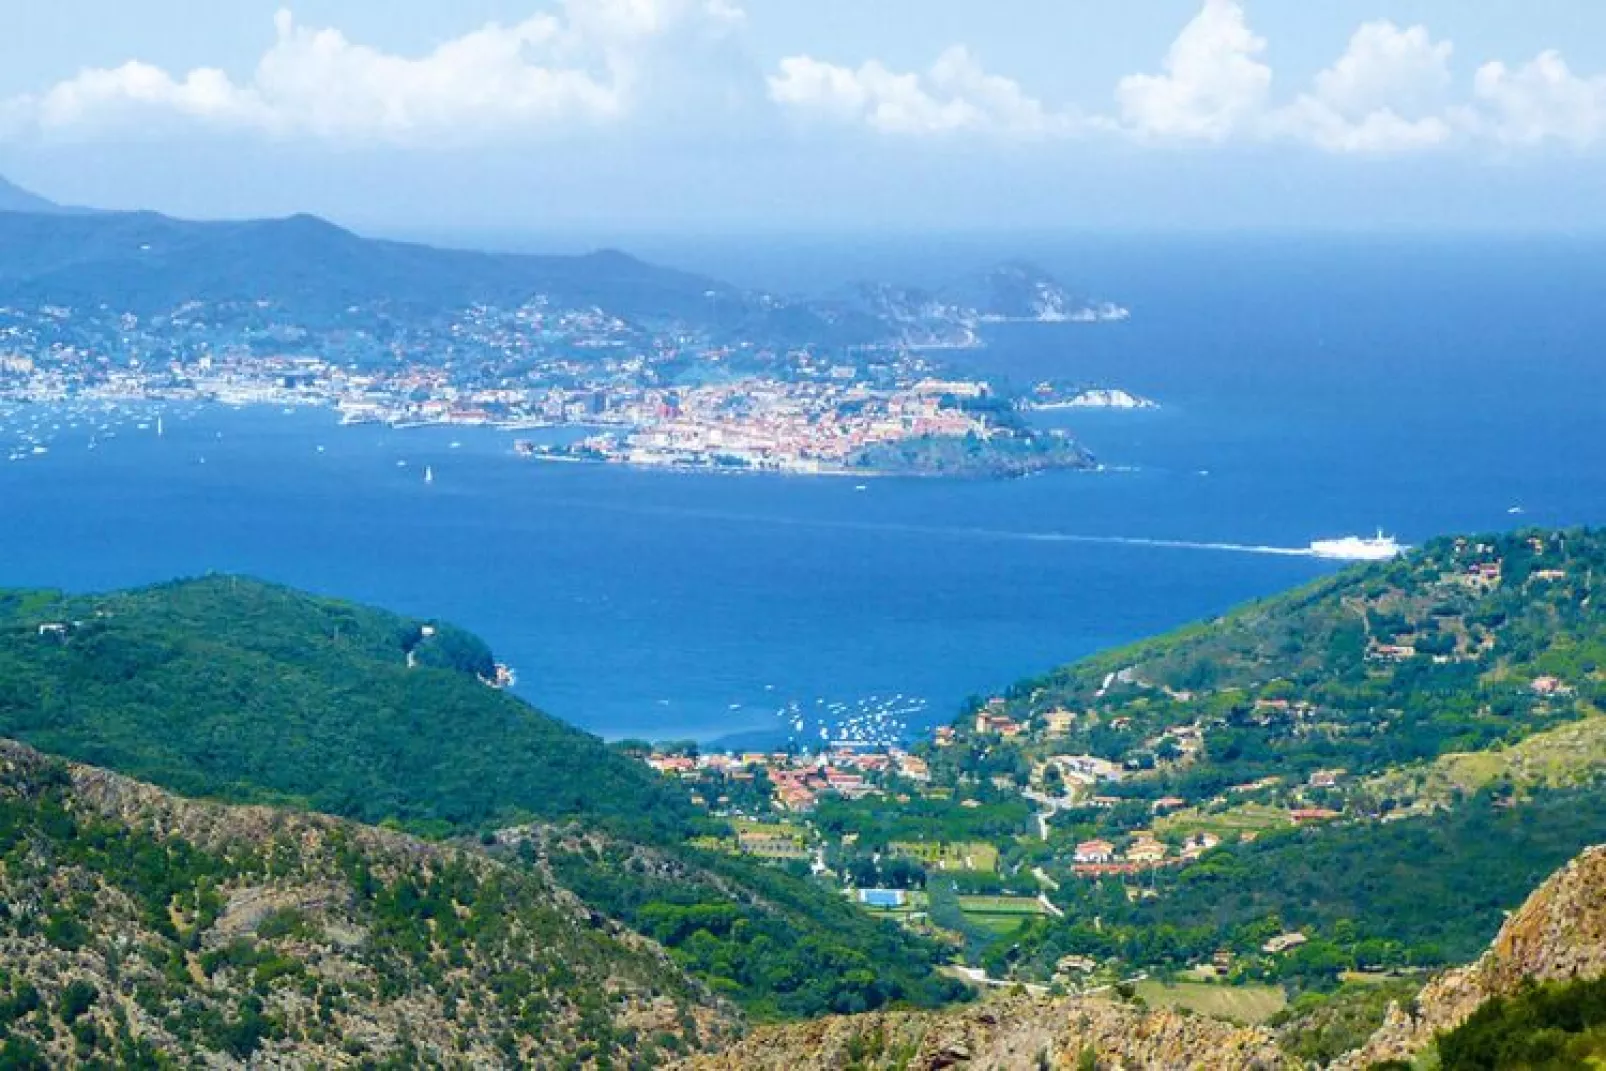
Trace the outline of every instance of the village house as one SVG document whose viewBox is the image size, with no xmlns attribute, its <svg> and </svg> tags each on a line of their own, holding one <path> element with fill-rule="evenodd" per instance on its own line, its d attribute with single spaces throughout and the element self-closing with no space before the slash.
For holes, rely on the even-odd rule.
<svg viewBox="0 0 1606 1071">
<path fill-rule="evenodd" d="M 903 776 L 915 781 L 928 781 L 930 777 L 929 765 L 925 760 L 919 757 L 905 753 L 898 753 L 897 760 L 899 773 Z"/>
<path fill-rule="evenodd" d="M 1313 788 L 1324 789 L 1330 789 L 1336 787 L 1340 778 L 1347 772 L 1342 769 L 1333 769 L 1331 770 L 1319 770 L 1312 773 L 1308 780 L 1308 785 Z"/>
<path fill-rule="evenodd" d="M 825 773 L 826 784 L 829 789 L 847 798 L 860 798 L 876 791 L 873 786 L 868 785 L 862 775 L 828 767 Z"/>
<path fill-rule="evenodd" d="M 1005 714 L 983 711 L 976 714 L 975 729 L 977 734 L 997 733 L 1006 738 L 1018 737 L 1023 730 L 1021 725 Z"/>
<path fill-rule="evenodd" d="M 1125 770 L 1120 764 L 1091 755 L 1056 755 L 1049 758 L 1047 762 L 1058 766 L 1065 777 L 1089 782 L 1102 781 L 1121 781 L 1125 775 Z"/>
<path fill-rule="evenodd" d="M 1293 932 L 1279 935 L 1270 939 L 1262 945 L 1262 951 L 1271 955 L 1278 955 L 1299 947 L 1307 943 L 1309 939 L 1301 933 Z"/>
<path fill-rule="evenodd" d="M 1152 864 L 1161 862 L 1166 858 L 1168 851 L 1166 845 L 1150 836 L 1141 836 L 1126 850 L 1125 857 L 1127 861 L 1138 864 Z"/>
<path fill-rule="evenodd" d="M 1113 843 L 1100 839 L 1095 839 L 1079 843 L 1075 848 L 1074 859 L 1076 863 L 1084 864 L 1107 863 L 1114 859 L 1115 847 Z"/>
<path fill-rule="evenodd" d="M 1325 808 L 1303 808 L 1290 811 L 1289 816 L 1295 826 L 1336 820 L 1342 817 L 1341 812 Z"/>
<path fill-rule="evenodd" d="M 1051 735 L 1065 735 L 1071 731 L 1077 718 L 1077 714 L 1061 708 L 1045 712 L 1044 719 L 1047 733 Z"/>
<path fill-rule="evenodd" d="M 1537 695 L 1546 697 L 1565 694 L 1568 690 L 1559 679 L 1553 676 L 1542 676 L 1533 680 L 1529 687 Z"/>
</svg>

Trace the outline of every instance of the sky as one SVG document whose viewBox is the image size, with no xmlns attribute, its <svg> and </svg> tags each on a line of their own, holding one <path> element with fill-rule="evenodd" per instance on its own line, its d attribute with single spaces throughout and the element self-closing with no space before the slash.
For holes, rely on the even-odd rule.
<svg viewBox="0 0 1606 1071">
<path fill-rule="evenodd" d="M 58 0 L 12 7 L 0 65 L 0 175 L 62 202 L 210 218 L 310 212 L 376 232 L 844 233 L 1041 229 L 1230 230 L 1236 229 L 1606 231 L 1606 5 L 1596 0 L 563 0 L 144 0 Z"/>
</svg>

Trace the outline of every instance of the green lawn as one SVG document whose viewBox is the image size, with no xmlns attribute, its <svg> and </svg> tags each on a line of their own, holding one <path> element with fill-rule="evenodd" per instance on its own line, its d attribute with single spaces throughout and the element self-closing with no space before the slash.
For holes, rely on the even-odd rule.
<svg viewBox="0 0 1606 1071">
<path fill-rule="evenodd" d="M 1045 913 L 1042 905 L 1037 899 L 1022 897 L 994 896 L 960 896 L 957 901 L 966 921 L 999 935 L 1012 933 L 1025 919 Z"/>
<path fill-rule="evenodd" d="M 1265 1022 L 1287 1005 L 1286 996 L 1280 986 L 1235 986 L 1216 983 L 1192 982 L 1164 983 L 1151 980 L 1138 983 L 1137 992 L 1150 1006 L 1185 1008 L 1203 1015 L 1249 1024 Z"/>
<path fill-rule="evenodd" d="M 1044 909 L 1040 901 L 1034 898 L 1003 896 L 962 895 L 958 897 L 960 908 L 968 913 L 988 914 L 1031 915 L 1043 913 Z"/>
<path fill-rule="evenodd" d="M 1234 839 L 1246 832 L 1258 832 L 1289 827 L 1290 819 L 1286 810 L 1255 803 L 1249 803 L 1216 813 L 1208 813 L 1192 808 L 1157 820 L 1154 824 L 1156 833 L 1185 836 L 1200 832 L 1212 833 L 1226 840 Z"/>
<path fill-rule="evenodd" d="M 958 871 L 996 872 L 999 851 L 994 845 L 983 842 L 910 842 L 894 842 L 891 847 L 894 853 L 919 860 L 930 869 Z"/>
</svg>

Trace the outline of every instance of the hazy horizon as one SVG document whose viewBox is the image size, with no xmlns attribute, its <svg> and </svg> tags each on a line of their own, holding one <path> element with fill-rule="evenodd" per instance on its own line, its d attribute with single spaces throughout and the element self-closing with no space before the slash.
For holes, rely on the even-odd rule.
<svg viewBox="0 0 1606 1071">
<path fill-rule="evenodd" d="M 912 233 L 1001 230 L 1562 232 L 1606 230 L 1606 8 L 1576 0 L 1552 0 L 1539 18 L 1530 4 L 1387 0 L 1322 9 L 1252 0 L 1160 0 L 1143 6 L 1019 0 L 1006 19 L 961 0 L 890 0 L 869 10 L 838 0 L 798 7 L 771 0 L 478 0 L 446 10 L 419 0 L 307 0 L 291 9 L 263 0 L 198 11 L 182 0 L 151 0 L 134 13 L 104 0 L 66 0 L 15 14 L 28 49 L 0 71 L 0 174 L 59 202 L 211 219 L 314 213 L 368 233 L 755 234 L 824 230 Z"/>
</svg>

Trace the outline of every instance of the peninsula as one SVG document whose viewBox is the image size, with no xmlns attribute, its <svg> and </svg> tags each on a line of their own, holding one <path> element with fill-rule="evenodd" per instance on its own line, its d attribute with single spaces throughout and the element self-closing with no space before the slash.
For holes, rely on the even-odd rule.
<svg viewBox="0 0 1606 1071">
<path fill-rule="evenodd" d="M 0 402 L 207 402 L 334 408 L 346 424 L 586 429 L 595 433 L 576 444 L 518 447 L 526 456 L 669 467 L 821 473 L 1010 476 L 1057 468 L 1093 468 L 1094 460 L 1067 433 L 1034 428 L 995 383 L 957 372 L 935 354 L 981 344 L 981 324 L 1028 319 L 1049 323 L 1120 323 L 1124 309 L 1076 297 L 1040 268 L 1014 262 L 937 292 L 866 283 L 823 299 L 794 299 L 748 291 L 609 251 L 577 257 L 497 256 L 370 240 L 311 217 L 233 224 L 192 223 L 149 214 L 48 215 L 0 213 Z M 18 442 L 14 460 L 48 443 Z"/>
</svg>

